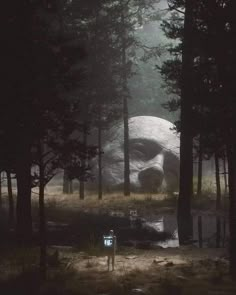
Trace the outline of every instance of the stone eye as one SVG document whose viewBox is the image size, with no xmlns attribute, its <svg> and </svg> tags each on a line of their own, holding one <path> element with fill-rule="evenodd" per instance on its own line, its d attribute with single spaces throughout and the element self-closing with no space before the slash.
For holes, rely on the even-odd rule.
<svg viewBox="0 0 236 295">
<path fill-rule="evenodd" d="M 130 155 L 131 159 L 137 159 L 141 160 L 146 161 L 153 159 L 156 155 L 160 153 L 162 149 L 157 143 L 150 140 L 142 139 L 138 139 L 140 140 L 130 140 Z"/>
<path fill-rule="evenodd" d="M 131 145 L 130 148 L 131 151 L 133 155 L 140 156 L 145 156 L 146 152 L 145 147 L 142 143 L 135 143 Z"/>
</svg>

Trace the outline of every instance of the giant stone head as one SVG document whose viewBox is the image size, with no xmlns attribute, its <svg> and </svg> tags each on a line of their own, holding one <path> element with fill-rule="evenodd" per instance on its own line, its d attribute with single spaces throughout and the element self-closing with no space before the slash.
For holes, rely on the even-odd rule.
<svg viewBox="0 0 236 295">
<path fill-rule="evenodd" d="M 150 192 L 155 192 L 164 188 L 170 191 L 176 190 L 178 186 L 179 170 L 179 138 L 174 129 L 174 125 L 168 121 L 157 117 L 147 116 L 137 116 L 129 119 L 129 139 L 130 161 L 130 176 L 131 190 L 135 191 Z M 105 138 L 103 146 L 103 180 L 104 188 L 111 190 L 122 189 L 124 180 L 124 129 L 122 123 L 111 128 Z"/>
</svg>

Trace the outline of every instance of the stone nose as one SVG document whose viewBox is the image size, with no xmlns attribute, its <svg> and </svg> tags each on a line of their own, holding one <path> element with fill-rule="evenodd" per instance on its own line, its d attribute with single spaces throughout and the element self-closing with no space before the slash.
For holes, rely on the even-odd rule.
<svg viewBox="0 0 236 295">
<path fill-rule="evenodd" d="M 161 185 L 163 181 L 164 176 L 164 172 L 162 167 L 158 165 L 155 166 L 149 167 L 140 171 L 138 176 L 139 180 L 140 183 L 143 190 L 151 192 L 157 192 L 158 189 Z"/>
</svg>

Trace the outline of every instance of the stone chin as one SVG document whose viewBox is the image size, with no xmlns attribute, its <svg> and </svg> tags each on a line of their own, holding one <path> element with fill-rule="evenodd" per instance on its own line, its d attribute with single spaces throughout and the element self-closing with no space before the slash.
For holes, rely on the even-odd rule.
<svg viewBox="0 0 236 295">
<path fill-rule="evenodd" d="M 160 190 L 164 190 L 173 191 L 178 189 L 179 169 L 179 137 L 174 129 L 174 125 L 168 121 L 157 117 L 147 116 L 137 116 L 129 119 L 129 137 L 130 159 L 130 182 L 132 191 L 149 192 L 156 192 Z M 122 190 L 123 186 L 124 164 L 123 156 L 124 147 L 123 130 L 124 132 L 123 124 L 121 123 L 109 130 L 105 136 L 105 140 L 103 144 L 103 166 L 102 170 L 103 176 L 103 186 L 105 190 Z M 93 172 L 96 178 L 97 172 L 97 166 L 95 163 Z"/>
</svg>

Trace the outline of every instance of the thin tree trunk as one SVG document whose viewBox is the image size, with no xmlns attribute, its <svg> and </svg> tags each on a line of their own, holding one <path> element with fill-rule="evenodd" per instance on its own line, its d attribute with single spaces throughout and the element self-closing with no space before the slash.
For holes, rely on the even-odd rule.
<svg viewBox="0 0 236 295">
<path fill-rule="evenodd" d="M 31 155 L 29 146 L 24 146 L 19 154 L 21 155 L 17 160 L 16 170 L 17 188 L 17 195 L 16 218 L 16 231 L 19 242 L 22 244 L 30 242 L 32 237 L 32 227 L 31 204 Z"/>
<path fill-rule="evenodd" d="M 63 194 L 68 194 L 69 190 L 69 182 L 67 174 L 67 172 L 68 171 L 64 170 L 63 177 Z"/>
<path fill-rule="evenodd" d="M 70 180 L 68 176 L 68 172 L 65 168 L 63 178 L 63 193 L 66 194 L 72 194 L 73 192 L 73 183 L 71 179 Z"/>
<path fill-rule="evenodd" d="M 223 226 L 222 241 L 222 247 L 224 248 L 225 247 L 226 235 L 226 218 L 224 215 L 223 222 Z"/>
<path fill-rule="evenodd" d="M 216 217 L 216 248 L 219 248 L 221 244 L 221 218 L 218 214 Z"/>
<path fill-rule="evenodd" d="M 226 246 L 225 245 L 226 235 L 226 219 L 228 215 L 227 212 L 227 205 L 228 187 L 228 175 L 226 163 L 227 159 L 227 152 L 228 151 L 224 150 L 223 159 L 223 168 L 224 186 L 224 191 L 223 208 L 224 215 L 223 222 L 223 228 L 222 247 Z"/>
<path fill-rule="evenodd" d="M 9 171 L 6 171 L 7 179 L 8 195 L 9 204 L 8 209 L 9 209 L 8 212 L 9 230 L 10 229 L 14 228 L 14 202 L 12 188 L 12 184 L 11 175 Z"/>
<path fill-rule="evenodd" d="M 199 147 L 198 164 L 198 173 L 197 190 L 197 196 L 200 197 L 202 196 L 202 162 L 203 158 L 202 147 L 202 143 L 201 134 L 199 137 Z"/>
<path fill-rule="evenodd" d="M 102 133 L 101 122 L 99 122 L 98 129 L 98 199 L 101 200 L 102 198 L 103 190 L 102 183 L 103 185 L 102 174 Z M 99 119 L 100 121 L 100 118 Z"/>
<path fill-rule="evenodd" d="M 69 194 L 73 194 L 73 180 L 69 180 Z"/>
<path fill-rule="evenodd" d="M 215 169 L 216 187 L 216 209 L 217 213 L 216 220 L 216 248 L 219 248 L 221 243 L 221 219 L 219 215 L 219 211 L 221 208 L 221 191 L 220 176 L 219 157 L 217 152 L 216 151 L 214 156 L 215 164 Z"/>
<path fill-rule="evenodd" d="M 130 196 L 130 165 L 129 146 L 129 133 L 128 114 L 128 104 L 127 97 L 124 97 L 123 102 L 124 111 L 123 109 L 124 128 L 124 195 L 126 196 Z"/>
<path fill-rule="evenodd" d="M 228 169 L 229 192 L 229 220 L 230 242 L 229 253 L 230 259 L 230 273 L 233 279 L 236 279 L 236 253 L 235 248 L 236 250 L 236 141 L 232 144 L 229 143 L 227 147 Z M 236 133 L 232 132 L 231 136 Z"/>
<path fill-rule="evenodd" d="M 191 210 L 191 203 L 193 192 L 193 143 L 191 126 L 192 116 L 192 108 L 191 97 L 193 97 L 193 81 L 192 77 L 193 73 L 192 35 L 193 29 L 193 12 L 194 0 L 186 0 L 185 9 L 184 32 L 182 59 L 182 74 L 181 97 L 181 124 L 180 147 L 180 183 L 179 187 L 178 210 L 177 216 L 178 224 L 178 232 L 180 245 L 188 243 L 192 238 L 193 234 Z"/>
<path fill-rule="evenodd" d="M 199 244 L 199 248 L 202 248 L 203 247 L 202 232 L 202 216 L 198 216 L 198 234 Z"/>
<path fill-rule="evenodd" d="M 82 174 L 82 178 L 81 176 L 79 183 L 80 181 L 80 185 L 79 194 L 80 200 L 84 200 L 85 196 L 85 184 L 84 177 Z M 85 153 L 86 155 L 87 143 L 87 123 L 85 120 L 83 127 L 83 142 Z M 86 157 L 84 154 L 84 158 L 82 160 L 82 170 L 85 171 L 86 163 Z"/>
<path fill-rule="evenodd" d="M 82 180 L 80 180 L 79 183 L 80 183 L 79 190 L 79 196 L 80 200 L 84 200 L 85 196 L 84 190 L 85 191 L 84 185 L 84 181 Z"/>
<path fill-rule="evenodd" d="M 123 112 L 124 134 L 124 195 L 129 197 L 130 193 L 130 172 L 129 141 L 129 127 L 128 120 L 129 116 L 128 111 L 128 92 L 127 83 L 126 62 L 126 39 L 125 18 L 125 12 L 123 9 L 121 16 L 121 20 L 122 26 L 124 29 L 122 33 L 122 54 L 123 80 L 122 90 L 123 92 Z"/>
<path fill-rule="evenodd" d="M 225 152 L 224 151 L 223 160 L 223 169 L 224 185 L 224 191 L 225 199 L 228 193 L 228 188 L 227 173 L 227 165 L 226 167 L 227 156 Z"/>
<path fill-rule="evenodd" d="M 46 232 L 46 224 L 45 213 L 44 192 L 45 187 L 44 174 L 43 151 L 43 145 L 40 141 L 39 146 L 39 226 L 40 246 L 40 274 L 42 279 L 46 279 L 47 267 L 47 251 Z"/>
<path fill-rule="evenodd" d="M 215 171 L 216 187 L 216 209 L 217 211 L 221 209 L 221 192 L 220 175 L 219 162 L 219 158 L 217 153 L 216 152 L 214 156 L 215 160 Z"/>
<path fill-rule="evenodd" d="M 2 172 L 0 172 L 0 210 L 2 207 Z"/>
</svg>

